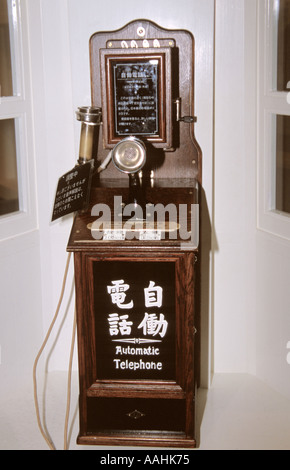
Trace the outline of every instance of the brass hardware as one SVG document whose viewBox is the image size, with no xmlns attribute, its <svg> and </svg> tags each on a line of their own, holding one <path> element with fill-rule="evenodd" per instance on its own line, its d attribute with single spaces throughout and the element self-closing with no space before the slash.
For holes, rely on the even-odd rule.
<svg viewBox="0 0 290 470">
<path fill-rule="evenodd" d="M 140 37 L 144 37 L 145 35 L 145 28 L 141 26 L 137 28 L 137 35 Z"/>
<path fill-rule="evenodd" d="M 130 136 L 125 138 L 116 144 L 112 151 L 112 160 L 116 167 L 121 171 L 130 174 L 139 172 L 142 168 L 146 162 L 146 150 L 145 146 L 143 142 L 134 136 Z"/>
<path fill-rule="evenodd" d="M 81 131 L 79 153 L 79 158 L 78 163 L 82 164 L 93 159 L 93 147 L 95 136 L 96 127 L 101 125 L 102 121 L 102 110 L 98 107 L 85 106 L 83 107 L 79 107 L 76 113 L 77 120 L 81 122 Z"/>
<path fill-rule="evenodd" d="M 137 410 L 135 410 L 127 414 L 127 416 L 135 420 L 137 420 L 147 415 L 145 415 L 145 414 Z"/>
<path fill-rule="evenodd" d="M 196 117 L 190 116 L 185 116 L 181 117 L 181 98 L 178 98 L 174 100 L 174 102 L 176 106 L 176 121 L 179 122 L 192 123 L 197 121 Z"/>
</svg>

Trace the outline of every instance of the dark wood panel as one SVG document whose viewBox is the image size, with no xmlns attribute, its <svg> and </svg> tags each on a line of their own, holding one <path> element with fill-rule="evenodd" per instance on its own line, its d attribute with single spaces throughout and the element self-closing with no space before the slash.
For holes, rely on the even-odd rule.
<svg viewBox="0 0 290 470">
<path fill-rule="evenodd" d="M 130 398 L 124 398 L 120 399 L 116 398 L 88 398 L 88 432 L 96 433 L 97 432 L 122 430 L 122 432 L 131 431 L 163 431 L 182 432 L 185 427 L 185 400 L 179 400 L 150 399 Z"/>
<path fill-rule="evenodd" d="M 91 416 L 92 411 L 88 406 L 89 400 L 96 401 L 95 409 L 100 410 L 98 400 L 107 399 L 120 400 L 123 408 L 122 400 L 130 399 L 139 400 L 148 409 L 150 399 L 154 403 L 166 401 L 168 406 L 176 401 L 182 401 L 184 411 L 182 420 L 185 439 L 191 438 L 191 445 L 193 445 L 194 437 L 194 428 L 195 388 L 193 363 L 194 365 L 194 311 L 193 307 L 194 275 L 194 253 L 171 253 L 171 256 L 161 251 L 156 257 L 151 255 L 139 254 L 138 258 L 121 253 L 113 255 L 106 253 L 100 255 L 89 253 L 75 253 L 75 264 L 78 274 L 76 276 L 77 300 L 78 336 L 78 346 L 80 377 L 80 443 L 91 433 L 90 442 L 94 442 L 92 435 L 99 434 L 102 427 L 106 430 L 104 414 L 98 422 L 98 412 L 93 413 L 95 417 Z M 175 321 L 176 329 L 175 334 L 176 380 L 171 381 L 161 380 L 143 380 L 138 377 L 134 380 L 118 380 L 112 379 L 98 380 L 97 359 L 98 352 L 97 345 L 98 337 L 96 327 L 96 317 L 99 313 L 94 310 L 94 265 L 102 266 L 104 261 L 112 263 L 129 263 L 132 267 L 133 273 L 136 262 L 140 266 L 145 263 L 156 263 L 156 270 L 161 262 L 175 265 Z M 92 424 L 88 424 L 88 419 L 96 420 L 96 428 L 92 430 Z M 165 423 L 160 423 L 161 431 L 167 431 Z M 152 427 L 152 431 L 156 431 L 156 425 Z M 174 427 L 171 431 L 177 431 Z M 128 431 L 124 429 L 124 435 Z M 108 424 L 108 428 L 113 428 Z"/>
</svg>

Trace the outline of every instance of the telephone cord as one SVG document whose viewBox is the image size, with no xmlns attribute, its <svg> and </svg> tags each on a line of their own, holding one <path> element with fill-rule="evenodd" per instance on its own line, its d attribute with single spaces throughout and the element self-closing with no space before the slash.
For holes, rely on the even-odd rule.
<svg viewBox="0 0 290 470">
<path fill-rule="evenodd" d="M 40 431 L 50 450 L 56 450 L 55 446 L 50 438 L 46 433 L 41 422 L 37 390 L 37 379 L 36 375 L 38 362 L 47 343 L 55 323 L 57 319 L 64 295 L 70 261 L 71 257 L 71 253 L 69 253 L 66 264 L 65 271 L 63 279 L 61 292 L 58 304 L 56 310 L 55 314 L 48 330 L 46 336 L 38 353 L 34 362 L 33 371 L 33 378 L 34 398 L 35 408 L 38 426 Z M 70 405 L 71 383 L 71 376 L 73 355 L 75 338 L 76 328 L 76 314 L 74 314 L 73 330 L 71 348 L 69 362 L 68 382 L 67 401 L 66 413 L 64 431 L 64 450 L 67 450 L 67 436 L 69 413 Z"/>
<path fill-rule="evenodd" d="M 68 431 L 68 425 L 70 408 L 71 394 L 71 384 L 72 366 L 74 349 L 76 332 L 76 312 L 75 310 L 74 315 L 73 328 L 71 346 L 69 362 L 68 374 L 67 389 L 67 400 L 66 415 L 65 419 L 64 436 L 64 450 L 68 450 L 68 436 L 67 438 Z"/>
</svg>

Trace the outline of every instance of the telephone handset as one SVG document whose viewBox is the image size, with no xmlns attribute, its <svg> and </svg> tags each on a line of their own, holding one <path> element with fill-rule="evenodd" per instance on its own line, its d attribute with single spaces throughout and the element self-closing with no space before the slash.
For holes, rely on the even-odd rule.
<svg viewBox="0 0 290 470">
<path fill-rule="evenodd" d="M 125 138 L 115 145 L 112 151 L 112 161 L 118 170 L 129 175 L 129 193 L 128 204 L 139 205 L 144 211 L 145 201 L 144 194 L 142 190 L 139 174 L 146 162 L 146 148 L 143 141 L 133 136 Z"/>
<path fill-rule="evenodd" d="M 104 162 L 98 168 L 98 174 L 106 168 L 111 160 L 120 172 L 128 174 L 129 178 L 129 198 L 128 203 L 131 203 L 142 206 L 144 205 L 138 172 L 139 174 L 146 162 L 146 148 L 143 141 L 133 136 L 129 136 L 119 141 L 109 153 Z M 78 164 L 82 165 L 89 162 L 93 163 L 94 151 L 94 144 L 97 138 L 98 127 L 101 123 L 102 114 L 101 108 L 93 107 L 79 107 L 76 113 L 77 119 L 82 122 L 81 129 Z"/>
<path fill-rule="evenodd" d="M 82 164 L 92 160 L 94 157 L 94 145 L 97 135 L 98 128 L 102 122 L 102 113 L 101 108 L 97 107 L 87 106 L 79 107 L 76 113 L 77 120 L 81 122 L 81 129 L 79 151 L 79 156 L 78 163 Z"/>
</svg>

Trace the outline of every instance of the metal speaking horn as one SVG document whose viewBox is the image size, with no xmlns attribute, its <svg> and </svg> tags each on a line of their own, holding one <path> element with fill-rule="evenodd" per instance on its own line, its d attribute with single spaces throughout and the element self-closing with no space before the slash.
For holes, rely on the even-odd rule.
<svg viewBox="0 0 290 470">
<path fill-rule="evenodd" d="M 129 202 L 127 203 L 137 205 L 144 209 L 145 204 L 143 191 L 141 187 L 139 175 L 138 174 L 146 163 L 146 148 L 143 142 L 134 136 L 130 136 L 117 143 L 112 152 L 112 160 L 117 169 L 124 173 L 128 174 L 129 178 Z"/>
<path fill-rule="evenodd" d="M 143 167 L 146 161 L 146 149 L 144 143 L 136 137 L 131 136 L 124 139 L 117 144 L 112 151 L 112 160 L 115 166 L 121 171 L 125 173 L 130 174 L 138 173 Z"/>
</svg>

